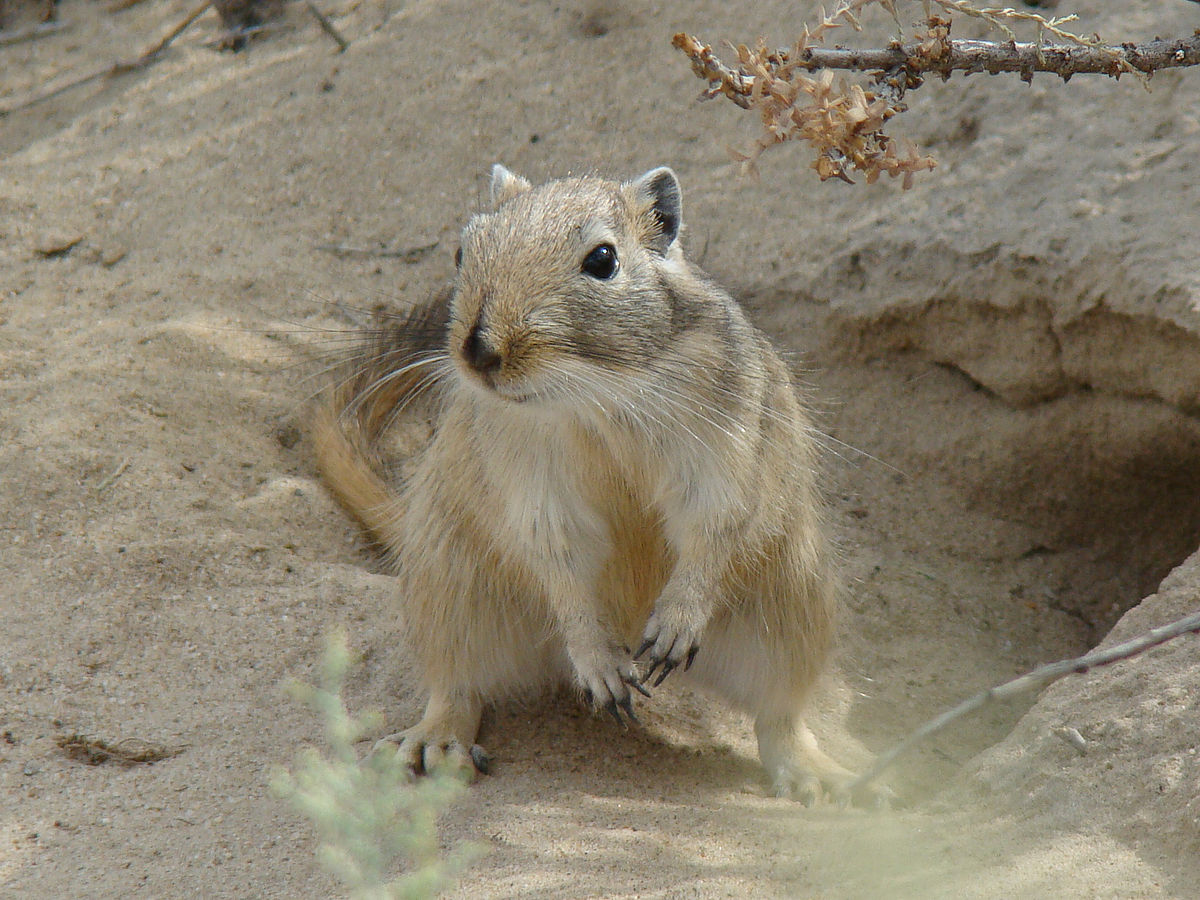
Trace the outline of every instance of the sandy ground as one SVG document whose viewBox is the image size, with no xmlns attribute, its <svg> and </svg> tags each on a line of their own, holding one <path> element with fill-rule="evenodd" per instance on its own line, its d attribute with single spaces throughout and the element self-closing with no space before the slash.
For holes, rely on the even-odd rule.
<svg viewBox="0 0 1200 900">
<path fill-rule="evenodd" d="M 419 710 L 396 653 L 389 581 L 315 478 L 302 412 L 347 324 L 334 305 L 420 300 L 450 275 L 459 226 L 483 202 L 484 174 L 497 159 L 535 179 L 590 168 L 625 177 L 668 163 L 683 181 L 689 252 L 736 292 L 804 370 L 831 444 L 826 477 L 847 585 L 839 667 L 816 705 L 814 723 L 829 749 L 858 765 L 955 701 L 1036 665 L 1145 629 L 1197 608 L 1200 532 L 1200 264 L 1200 94 L 1195 71 L 1162 73 L 1149 94 L 1134 82 L 981 79 L 926 86 L 902 126 L 941 162 L 914 190 L 817 183 L 795 147 L 764 156 L 760 183 L 739 178 L 724 148 L 748 143 L 754 127 L 729 104 L 694 104 L 700 85 L 667 45 L 672 32 L 788 43 L 807 4 L 361 2 L 327 8 L 353 45 L 341 56 L 298 4 L 285 30 L 234 56 L 205 47 L 217 28 L 210 12 L 152 68 L 73 90 L 0 120 L 0 887 L 3 897 L 330 897 L 338 888 L 315 862 L 311 826 L 267 790 L 271 772 L 319 737 L 319 724 L 280 689 L 289 678 L 312 680 L 325 633 L 342 625 L 364 659 L 348 691 L 355 708 L 379 708 L 399 728 Z M 802 807 L 766 795 L 746 722 L 675 684 L 641 707 L 645 729 L 626 733 L 561 696 L 495 709 L 484 736 L 496 768 L 446 820 L 446 840 L 482 840 L 490 849 L 457 890 L 469 897 L 1189 897 L 1200 882 L 1200 657 L 1191 638 L 1124 664 L 1062 682 L 1022 705 L 990 708 L 938 736 L 894 772 L 903 807 L 883 813 Z M 139 51 L 187 14 L 186 2 L 150 0 L 122 13 L 64 0 L 65 32 L 0 49 L 0 107 Z M 1064 3 L 1058 9 L 1119 40 L 1189 34 L 1200 22 L 1191 3 Z M 85 765 L 55 742 L 73 734 L 182 751 L 150 766 Z M 1067 726 L 1088 740 L 1084 756 L 1054 734 Z M 328 245 L 411 253 L 336 254 Z"/>
</svg>

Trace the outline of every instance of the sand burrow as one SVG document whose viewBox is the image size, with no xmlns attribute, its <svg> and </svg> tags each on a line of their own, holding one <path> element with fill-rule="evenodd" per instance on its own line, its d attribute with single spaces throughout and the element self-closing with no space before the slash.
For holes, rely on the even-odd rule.
<svg viewBox="0 0 1200 900">
<path fill-rule="evenodd" d="M 960 529 L 964 513 L 992 519 L 985 533 L 967 537 L 982 562 L 1006 561 L 1015 576 L 1026 569 L 1038 568 L 1037 585 L 1013 586 L 1014 597 L 1064 610 L 1087 625 L 1090 643 L 1098 641 L 1124 612 L 1153 591 L 1170 570 L 1200 545 L 1200 503 L 1200 340 L 1170 322 L 1120 314 L 1098 305 L 1067 321 L 1057 321 L 1046 303 L 1009 306 L 941 300 L 868 318 L 840 317 L 835 326 L 842 361 L 872 369 L 904 359 L 892 375 L 901 381 L 891 392 L 900 420 L 915 422 L 906 441 L 885 441 L 882 451 L 946 487 L 946 521 Z"/>
</svg>

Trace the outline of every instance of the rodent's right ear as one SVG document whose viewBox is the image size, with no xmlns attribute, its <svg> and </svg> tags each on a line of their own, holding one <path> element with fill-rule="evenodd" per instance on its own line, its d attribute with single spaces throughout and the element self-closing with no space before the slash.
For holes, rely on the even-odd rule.
<svg viewBox="0 0 1200 900">
<path fill-rule="evenodd" d="M 530 190 L 532 186 L 528 180 L 512 172 L 501 164 L 497 163 L 492 166 L 491 174 L 490 191 L 493 208 L 497 207 L 508 200 Z"/>
<path fill-rule="evenodd" d="M 677 237 L 681 226 L 681 190 L 675 173 L 668 167 L 658 167 L 644 174 L 631 184 L 635 200 L 640 212 L 644 210 L 651 214 L 655 229 L 650 241 L 650 246 L 664 256 Z"/>
</svg>

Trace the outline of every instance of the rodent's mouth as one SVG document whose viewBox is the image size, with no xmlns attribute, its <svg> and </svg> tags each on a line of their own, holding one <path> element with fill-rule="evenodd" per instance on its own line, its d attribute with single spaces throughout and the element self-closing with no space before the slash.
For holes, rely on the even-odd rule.
<svg viewBox="0 0 1200 900">
<path fill-rule="evenodd" d="M 523 404 L 537 399 L 538 395 L 536 391 L 517 389 L 505 382 L 497 380 L 489 374 L 482 374 L 468 370 L 466 374 L 467 380 L 474 383 L 477 388 L 489 396 L 513 403 Z"/>
<path fill-rule="evenodd" d="M 511 402 L 523 404 L 528 401 L 536 399 L 537 394 L 533 392 L 508 392 L 502 391 L 492 386 L 492 392 L 503 399 Z"/>
</svg>

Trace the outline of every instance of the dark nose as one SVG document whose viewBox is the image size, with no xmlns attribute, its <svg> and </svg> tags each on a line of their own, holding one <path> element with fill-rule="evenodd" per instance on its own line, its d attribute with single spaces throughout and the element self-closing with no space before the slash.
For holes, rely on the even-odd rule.
<svg viewBox="0 0 1200 900">
<path fill-rule="evenodd" d="M 501 356 L 482 334 L 480 324 L 476 323 L 469 333 L 463 345 L 463 353 L 467 362 L 473 369 L 482 374 L 493 373 L 500 368 L 502 361 Z"/>
</svg>

